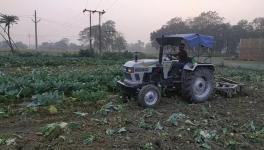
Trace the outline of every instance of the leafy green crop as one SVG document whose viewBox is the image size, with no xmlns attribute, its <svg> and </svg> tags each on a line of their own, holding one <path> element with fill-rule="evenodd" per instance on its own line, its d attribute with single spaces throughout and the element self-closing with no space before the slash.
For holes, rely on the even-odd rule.
<svg viewBox="0 0 264 150">
<path fill-rule="evenodd" d="M 1 102 L 6 102 L 11 100 L 15 100 L 19 101 L 21 99 L 26 98 L 34 100 L 34 103 L 38 105 L 48 105 L 53 103 L 62 101 L 64 97 L 72 97 L 82 101 L 95 101 L 105 99 L 108 94 L 117 91 L 116 81 L 120 79 L 122 75 L 121 68 L 122 61 L 104 60 L 91 58 L 69 57 L 64 57 L 44 56 L 40 57 L 36 56 L 21 57 L 13 55 L 15 56 L 10 56 L 0 57 L 0 62 L 3 62 L 6 66 L 11 68 L 1 70 L 0 79 L 0 94 Z"/>
</svg>

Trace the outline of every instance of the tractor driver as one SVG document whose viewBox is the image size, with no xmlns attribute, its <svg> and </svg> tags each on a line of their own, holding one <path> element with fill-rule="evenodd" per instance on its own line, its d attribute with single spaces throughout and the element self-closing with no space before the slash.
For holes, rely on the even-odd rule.
<svg viewBox="0 0 264 150">
<path fill-rule="evenodd" d="M 183 43 L 182 42 L 179 46 L 179 52 L 175 54 L 172 54 L 172 56 L 178 58 L 179 61 L 175 64 L 172 66 L 173 71 L 171 72 L 179 72 L 181 68 L 182 70 L 184 66 L 187 62 L 188 64 L 189 58 L 186 51 L 185 50 L 185 44 Z"/>
<path fill-rule="evenodd" d="M 188 56 L 186 51 L 185 50 L 185 44 L 181 43 L 179 47 L 179 52 L 175 55 L 178 55 L 175 57 L 178 57 L 179 63 L 186 64 L 188 61 Z"/>
</svg>

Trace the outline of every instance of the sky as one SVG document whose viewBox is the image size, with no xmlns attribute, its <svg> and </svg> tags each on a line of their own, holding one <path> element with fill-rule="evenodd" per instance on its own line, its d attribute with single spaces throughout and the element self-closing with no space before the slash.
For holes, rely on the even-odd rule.
<svg viewBox="0 0 264 150">
<path fill-rule="evenodd" d="M 84 8 L 95 10 L 104 10 L 107 12 L 102 16 L 102 21 L 112 20 L 116 22 L 116 27 L 118 31 L 120 31 L 128 42 L 135 42 L 138 40 L 149 42 L 151 32 L 158 29 L 173 17 L 181 17 L 184 19 L 197 16 L 202 12 L 207 11 L 217 11 L 221 17 L 225 17 L 225 21 L 235 25 L 239 20 L 244 19 L 251 21 L 257 17 L 264 17 L 264 0 L 184 0 L 178 1 L 180 0 L 0 0 L 0 13 L 19 16 L 20 20 L 17 24 L 14 25 L 11 32 L 15 41 L 22 41 L 27 44 L 34 44 L 34 24 L 32 21 L 34 10 L 37 10 L 37 15 L 40 20 L 38 24 L 39 43 L 44 42 L 52 42 L 57 41 L 65 37 L 71 39 L 72 42 L 78 42 L 78 33 L 84 28 L 89 26 L 89 15 L 82 12 Z M 94 25 L 98 24 L 98 14 L 94 14 L 92 18 L 92 24 Z"/>
</svg>

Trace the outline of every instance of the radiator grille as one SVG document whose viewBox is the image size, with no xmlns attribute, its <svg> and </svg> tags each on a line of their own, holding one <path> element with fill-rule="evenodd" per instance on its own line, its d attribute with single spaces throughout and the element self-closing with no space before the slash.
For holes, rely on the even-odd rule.
<svg viewBox="0 0 264 150">
<path fill-rule="evenodd" d="M 131 74 L 127 73 L 124 73 L 125 79 L 130 80 L 132 80 Z"/>
</svg>

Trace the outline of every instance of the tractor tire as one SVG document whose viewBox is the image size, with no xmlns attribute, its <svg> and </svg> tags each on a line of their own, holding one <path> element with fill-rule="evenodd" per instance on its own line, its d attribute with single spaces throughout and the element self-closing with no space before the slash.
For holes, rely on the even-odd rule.
<svg viewBox="0 0 264 150">
<path fill-rule="evenodd" d="M 138 97 L 138 101 L 139 105 L 140 105 L 147 108 L 153 108 L 157 106 L 160 101 L 161 95 L 161 93 L 158 87 L 154 85 L 145 85 L 147 86 L 143 86 L 139 92 Z"/>
<path fill-rule="evenodd" d="M 187 100 L 191 102 L 198 103 L 204 102 L 211 98 L 213 95 L 215 91 L 215 83 L 213 71 L 207 68 L 198 68 L 194 71 L 190 71 L 184 70 L 182 74 L 182 97 Z"/>
</svg>

